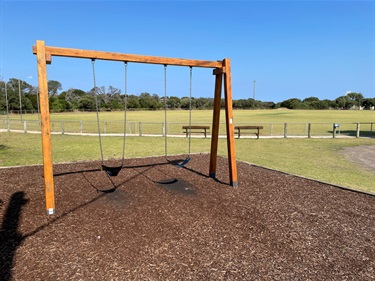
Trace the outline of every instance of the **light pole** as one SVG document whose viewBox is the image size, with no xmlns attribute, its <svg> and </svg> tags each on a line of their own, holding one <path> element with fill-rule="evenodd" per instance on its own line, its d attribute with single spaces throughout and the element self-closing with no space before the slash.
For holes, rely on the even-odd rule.
<svg viewBox="0 0 375 281">
<path fill-rule="evenodd" d="M 37 100 L 37 108 L 38 116 L 38 120 L 40 120 L 40 112 L 39 108 L 40 110 L 39 101 L 39 89 L 36 94 Z"/>
<path fill-rule="evenodd" d="M 8 101 L 7 88 L 7 84 L 5 81 L 5 90 L 6 106 L 7 122 L 7 126 L 8 132 L 10 128 L 9 121 L 9 105 Z"/>
<path fill-rule="evenodd" d="M 21 89 L 20 80 L 18 80 L 19 92 L 20 107 L 20 113 L 21 123 L 22 121 L 22 102 L 21 93 Z"/>
</svg>

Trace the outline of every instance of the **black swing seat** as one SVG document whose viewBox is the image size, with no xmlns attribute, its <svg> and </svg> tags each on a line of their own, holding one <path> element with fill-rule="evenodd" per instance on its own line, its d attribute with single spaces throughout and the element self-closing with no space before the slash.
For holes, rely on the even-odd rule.
<svg viewBox="0 0 375 281">
<path fill-rule="evenodd" d="M 180 163 L 178 162 L 181 160 L 169 160 L 167 159 L 168 162 L 173 165 L 177 167 L 183 167 L 190 161 L 190 157 L 188 157 Z"/>
<path fill-rule="evenodd" d="M 117 176 L 120 171 L 121 171 L 122 167 L 122 165 L 117 167 L 111 167 L 104 165 L 102 165 L 102 170 L 104 170 L 108 175 L 112 177 Z"/>
<path fill-rule="evenodd" d="M 176 165 L 179 167 L 183 167 L 190 161 L 190 157 L 187 157 L 184 161 Z"/>
</svg>

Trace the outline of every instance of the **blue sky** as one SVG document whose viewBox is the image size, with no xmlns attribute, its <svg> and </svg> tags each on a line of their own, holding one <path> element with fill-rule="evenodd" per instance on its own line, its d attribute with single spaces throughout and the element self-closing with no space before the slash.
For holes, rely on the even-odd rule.
<svg viewBox="0 0 375 281">
<path fill-rule="evenodd" d="M 375 6 L 374 1 L 164 1 L 10 1 L 0 0 L 1 41 L 0 46 L 0 74 L 2 79 L 19 78 L 37 87 L 37 74 L 36 57 L 32 53 L 32 46 L 38 40 L 44 40 L 47 46 L 51 46 L 157 56 L 209 60 L 231 59 L 233 99 L 253 98 L 254 79 L 256 83 L 255 96 L 257 100 L 278 102 L 291 98 L 303 99 L 313 96 L 323 99 L 334 99 L 350 91 L 360 92 L 366 97 L 375 97 Z M 75 88 L 87 91 L 93 87 L 91 60 L 54 57 L 48 68 L 48 79 L 60 81 L 64 90 Z M 164 66 L 128 63 L 128 93 L 138 95 L 143 92 L 164 96 Z M 124 70 L 122 62 L 96 61 L 97 86 L 112 86 L 124 90 Z M 189 96 L 189 68 L 169 66 L 167 72 L 167 96 Z M 214 77 L 211 69 L 193 68 L 193 97 L 213 97 Z"/>
</svg>

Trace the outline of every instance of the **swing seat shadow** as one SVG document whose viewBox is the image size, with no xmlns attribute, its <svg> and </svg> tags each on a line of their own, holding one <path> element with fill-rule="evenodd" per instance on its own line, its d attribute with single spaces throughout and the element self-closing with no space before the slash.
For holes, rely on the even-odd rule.
<svg viewBox="0 0 375 281">
<path fill-rule="evenodd" d="M 168 191 L 175 194 L 192 195 L 197 195 L 197 193 L 194 189 L 194 186 L 188 182 L 181 179 L 174 179 L 172 180 L 167 180 L 158 182 L 159 186 Z"/>
<path fill-rule="evenodd" d="M 102 169 L 100 168 L 96 168 L 92 169 L 91 168 L 87 169 L 80 169 L 73 171 L 69 171 L 57 172 L 53 174 L 54 177 L 71 175 L 75 174 L 88 173 L 93 173 L 102 171 Z M 151 168 L 159 166 L 168 165 L 170 165 L 170 162 L 157 162 L 159 163 L 154 163 L 142 165 L 125 165 L 119 170 L 126 169 L 145 168 Z M 175 160 L 171 160 L 174 162 L 179 163 L 183 161 L 183 159 L 179 159 Z"/>
</svg>

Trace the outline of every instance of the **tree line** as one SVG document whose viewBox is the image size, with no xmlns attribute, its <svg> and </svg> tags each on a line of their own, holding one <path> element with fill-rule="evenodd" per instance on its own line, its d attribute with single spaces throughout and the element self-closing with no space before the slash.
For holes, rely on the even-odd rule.
<svg viewBox="0 0 375 281">
<path fill-rule="evenodd" d="M 121 94 L 121 90 L 111 86 L 107 87 L 102 86 L 88 91 L 84 91 L 80 89 L 70 89 L 62 92 L 62 86 L 60 82 L 51 79 L 48 83 L 49 101 L 50 109 L 54 112 L 73 111 L 77 110 L 84 111 L 96 111 L 96 99 L 98 102 L 98 109 L 107 111 L 124 109 L 124 95 Z M 278 103 L 255 100 L 251 98 L 245 99 L 233 100 L 233 109 L 273 109 L 282 107 L 290 109 L 349 109 L 353 108 L 374 109 L 375 103 L 375 98 L 366 98 L 360 93 L 352 92 L 332 100 L 325 99 L 321 100 L 316 97 L 310 97 L 303 100 L 296 98 L 292 98 Z M 37 111 L 39 106 L 38 93 L 38 87 L 31 85 L 24 81 L 12 77 L 7 83 L 0 78 L 0 112 L 6 112 L 8 102 L 8 110 L 12 112 L 21 110 L 25 111 Z M 213 109 L 214 98 L 195 98 L 170 96 L 165 99 L 157 94 L 152 94 L 145 92 L 138 95 L 132 94 L 127 95 L 126 103 L 129 110 L 135 110 L 146 109 L 155 110 L 164 109 L 165 105 L 170 109 L 190 109 L 190 102 L 193 109 Z M 222 108 L 226 104 L 223 98 L 221 102 Z"/>
</svg>

